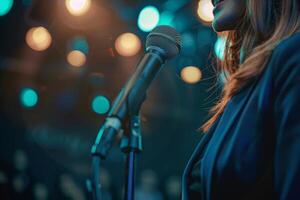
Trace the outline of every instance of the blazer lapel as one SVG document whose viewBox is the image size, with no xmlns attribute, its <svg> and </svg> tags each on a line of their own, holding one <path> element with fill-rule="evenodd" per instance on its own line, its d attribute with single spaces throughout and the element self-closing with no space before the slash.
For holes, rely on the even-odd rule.
<svg viewBox="0 0 300 200">
<path fill-rule="evenodd" d="M 208 133 L 204 134 L 197 146 L 190 158 L 187 164 L 183 173 L 182 180 L 182 200 L 187 200 L 189 199 L 188 194 L 188 181 L 189 175 L 195 163 L 199 158 L 199 157 L 209 141 L 213 134 L 212 134 L 218 122 L 217 120 L 214 124 L 210 129 Z"/>
<path fill-rule="evenodd" d="M 218 154 L 220 151 L 220 147 L 223 143 L 226 138 L 227 133 L 233 126 L 238 118 L 239 114 L 243 111 L 243 109 L 248 101 L 255 87 L 256 83 L 255 81 L 253 85 L 252 85 L 244 91 L 234 96 L 225 109 L 222 116 L 220 118 L 220 122 L 224 118 L 226 118 L 226 123 L 221 123 L 216 129 L 214 134 L 217 136 L 213 138 L 211 142 L 207 147 L 207 152 L 209 152 L 209 156 L 205 156 L 204 160 L 205 160 L 204 165 L 202 165 L 201 175 L 203 183 L 202 186 L 202 190 L 204 193 L 204 199 L 213 199 L 212 195 L 211 197 L 212 187 L 213 175 L 215 163 L 217 159 Z"/>
</svg>

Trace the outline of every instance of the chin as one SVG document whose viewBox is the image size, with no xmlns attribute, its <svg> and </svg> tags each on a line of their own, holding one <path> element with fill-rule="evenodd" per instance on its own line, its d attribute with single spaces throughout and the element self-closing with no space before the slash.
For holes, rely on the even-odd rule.
<svg viewBox="0 0 300 200">
<path fill-rule="evenodd" d="M 235 30 L 237 25 L 236 21 L 238 20 L 222 20 L 215 19 L 212 23 L 212 27 L 215 32 L 220 32 L 234 30 Z"/>
<path fill-rule="evenodd" d="M 212 27 L 215 32 L 221 32 L 226 31 L 226 28 L 219 24 L 217 20 L 216 22 L 215 19 L 212 23 Z"/>
</svg>

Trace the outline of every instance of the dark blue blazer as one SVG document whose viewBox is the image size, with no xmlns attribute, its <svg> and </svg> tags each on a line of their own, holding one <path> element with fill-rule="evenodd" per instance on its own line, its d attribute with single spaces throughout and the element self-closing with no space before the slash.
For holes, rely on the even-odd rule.
<svg viewBox="0 0 300 200">
<path fill-rule="evenodd" d="M 189 200 L 193 199 L 214 200 L 268 199 L 293 200 L 300 199 L 300 33 L 297 33 L 282 42 L 274 49 L 265 69 L 262 74 L 233 97 L 222 114 L 209 131 L 202 138 L 191 157 L 183 174 L 182 187 L 182 200 Z M 196 162 L 200 162 L 199 172 L 201 180 L 201 197 L 192 196 L 189 185 L 192 170 Z"/>
</svg>

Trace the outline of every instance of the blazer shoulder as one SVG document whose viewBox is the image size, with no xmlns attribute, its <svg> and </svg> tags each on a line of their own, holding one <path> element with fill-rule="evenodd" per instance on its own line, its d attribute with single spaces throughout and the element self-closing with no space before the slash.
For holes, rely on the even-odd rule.
<svg viewBox="0 0 300 200">
<path fill-rule="evenodd" d="M 300 32 L 297 32 L 291 36 L 279 42 L 279 43 L 274 50 L 274 54 L 279 54 L 283 56 L 287 56 L 289 57 L 292 55 L 296 54 L 300 54 Z M 299 58 L 300 60 L 300 57 Z"/>
<path fill-rule="evenodd" d="M 273 78 L 274 76 L 275 86 L 277 87 L 284 88 L 281 86 L 287 85 L 291 83 L 299 80 L 300 74 L 300 33 L 298 32 L 291 36 L 286 39 L 282 40 L 273 51 L 269 64 L 272 69 Z"/>
<path fill-rule="evenodd" d="M 291 36 L 279 42 L 279 43 L 275 48 L 272 53 L 269 64 L 273 65 L 274 68 L 277 74 L 281 72 L 289 69 L 291 65 L 293 66 L 297 65 L 300 70 L 300 32 L 297 32 Z"/>
</svg>

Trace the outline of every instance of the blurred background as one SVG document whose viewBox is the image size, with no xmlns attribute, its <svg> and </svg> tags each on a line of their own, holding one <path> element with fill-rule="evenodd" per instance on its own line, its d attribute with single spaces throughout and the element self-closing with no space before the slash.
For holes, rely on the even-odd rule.
<svg viewBox="0 0 300 200">
<path fill-rule="evenodd" d="M 216 76 L 215 69 L 215 62 L 222 59 L 224 46 L 224 38 L 213 31 L 210 26 L 213 17 L 211 0 L 50 0 L 0 0 L 0 188 L 1 199 L 35 199 L 39 200 L 56 199 L 71 199 L 78 200 L 91 199 L 91 194 L 88 190 L 91 164 L 90 149 L 108 111 L 115 97 L 133 72 L 143 54 L 146 37 L 151 30 L 159 25 L 168 25 L 174 27 L 182 35 L 183 47 L 180 56 L 168 61 L 149 89 L 148 96 L 141 110 L 143 143 L 144 150 L 137 158 L 136 199 L 145 200 L 180 199 L 180 178 L 186 163 L 202 134 L 197 130 L 207 118 L 210 107 L 215 103 L 225 81 L 224 76 Z M 121 152 L 117 142 L 102 167 L 102 182 L 105 192 L 105 200 L 122 199 L 125 157 Z"/>
</svg>

